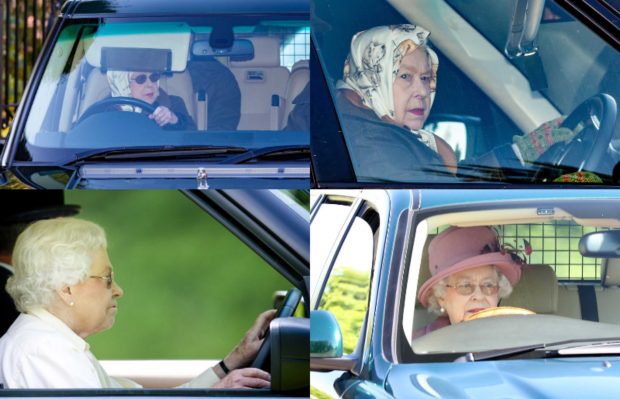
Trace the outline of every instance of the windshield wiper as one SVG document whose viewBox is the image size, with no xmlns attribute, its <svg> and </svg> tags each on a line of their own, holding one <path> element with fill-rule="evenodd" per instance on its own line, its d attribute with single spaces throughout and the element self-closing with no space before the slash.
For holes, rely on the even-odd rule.
<svg viewBox="0 0 620 399">
<path fill-rule="evenodd" d="M 223 162 L 225 164 L 239 164 L 255 160 L 260 158 L 271 157 L 295 156 L 298 157 L 305 154 L 309 156 L 310 154 L 310 147 L 307 145 L 290 145 L 286 146 L 275 146 L 249 150 L 242 154 L 228 159 Z"/>
<path fill-rule="evenodd" d="M 518 357 L 524 357 L 530 353 L 530 357 L 543 358 L 550 358 L 562 356 L 576 356 L 620 354 L 620 339 L 616 338 L 604 338 L 599 340 L 573 340 L 542 344 L 544 343 L 488 351 L 474 352 L 467 353 L 455 360 L 461 362 L 472 362 L 486 360 L 497 360 Z"/>
<path fill-rule="evenodd" d="M 494 350 L 478 352 L 469 352 L 455 360 L 461 362 L 472 362 L 484 360 L 496 360 L 509 358 L 526 353 L 532 352 L 539 349 L 545 348 L 545 344 L 535 344 L 531 345 Z"/>
<path fill-rule="evenodd" d="M 620 354 L 620 340 L 616 339 L 605 339 L 607 340 L 591 341 L 586 343 L 580 342 L 565 343 L 546 345 L 549 352 L 560 356 L 583 355 L 610 354 Z"/>
<path fill-rule="evenodd" d="M 209 156 L 219 156 L 227 154 L 242 154 L 248 152 L 248 149 L 244 147 L 224 146 L 190 146 L 186 147 L 168 146 L 160 146 L 156 147 L 136 148 L 119 147 L 102 150 L 100 149 L 88 151 L 76 154 L 75 158 L 64 165 L 72 165 L 86 161 L 117 160 L 137 160 L 171 158 L 181 157 L 186 158 L 193 158 Z"/>
</svg>

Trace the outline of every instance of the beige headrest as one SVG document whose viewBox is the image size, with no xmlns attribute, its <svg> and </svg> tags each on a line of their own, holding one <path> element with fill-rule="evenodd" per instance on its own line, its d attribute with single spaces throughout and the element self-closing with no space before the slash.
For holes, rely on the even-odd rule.
<svg viewBox="0 0 620 399">
<path fill-rule="evenodd" d="M 309 60 L 305 59 L 303 59 L 295 62 L 291 68 L 291 72 L 293 72 L 298 69 L 307 68 L 309 68 Z"/>
<path fill-rule="evenodd" d="M 280 67 L 280 40 L 274 37 L 254 37 L 249 39 L 252 41 L 254 48 L 254 58 L 247 61 L 231 61 L 231 67 L 243 68 L 250 67 Z"/>
<path fill-rule="evenodd" d="M 521 278 L 518 284 L 514 288 L 510 296 L 501 300 L 500 306 L 511 306 L 522 307 L 533 311 L 539 314 L 553 314 L 557 312 L 558 296 L 558 287 L 557 278 L 553 269 L 548 265 L 525 265 L 522 270 Z"/>
</svg>

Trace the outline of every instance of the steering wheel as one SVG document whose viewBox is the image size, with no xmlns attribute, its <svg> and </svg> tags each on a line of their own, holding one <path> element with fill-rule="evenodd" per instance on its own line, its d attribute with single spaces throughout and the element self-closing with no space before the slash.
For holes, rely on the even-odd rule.
<svg viewBox="0 0 620 399">
<path fill-rule="evenodd" d="M 287 293 L 282 303 L 278 309 L 274 318 L 284 317 L 288 317 L 292 316 L 302 298 L 302 294 L 300 290 L 293 287 Z M 270 361 L 271 343 L 269 331 L 267 329 L 263 342 L 260 347 L 255 358 L 250 367 L 255 368 L 259 368 L 266 371 L 270 371 L 271 362 Z"/>
<path fill-rule="evenodd" d="M 131 97 L 124 97 L 108 97 L 101 100 L 97 102 L 92 105 L 82 114 L 77 123 L 78 124 L 82 122 L 85 119 L 95 114 L 103 112 L 108 111 L 110 107 L 117 105 L 128 105 L 142 108 L 149 114 L 151 114 L 158 108 L 144 101 Z"/>
<path fill-rule="evenodd" d="M 482 318 L 498 316 L 513 315 L 530 315 L 536 313 L 528 309 L 518 307 L 506 306 L 500 306 L 496 307 L 486 308 L 482 310 L 475 313 L 469 315 L 465 317 L 463 321 L 468 321 Z"/>
<path fill-rule="evenodd" d="M 567 169 L 571 171 L 597 171 L 608 160 L 607 151 L 613 135 L 617 112 L 617 106 L 613 97 L 603 92 L 588 99 L 579 105 L 564 121 L 561 126 L 573 130 L 577 134 L 567 143 L 558 143 L 552 146 L 539 157 L 535 162 L 539 167 L 534 176 L 534 181 L 545 181 L 557 177 L 557 171 Z"/>
</svg>

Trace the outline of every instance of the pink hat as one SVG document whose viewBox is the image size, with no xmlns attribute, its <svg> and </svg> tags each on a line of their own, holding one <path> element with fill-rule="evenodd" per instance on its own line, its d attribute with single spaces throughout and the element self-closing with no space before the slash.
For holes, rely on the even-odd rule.
<svg viewBox="0 0 620 399">
<path fill-rule="evenodd" d="M 479 227 L 452 227 L 442 232 L 433 239 L 428 247 L 429 257 L 429 266 L 431 277 L 422 286 L 418 295 L 418 299 L 423 306 L 428 307 L 428 298 L 431 294 L 433 285 L 448 276 L 461 271 L 486 265 L 494 265 L 509 281 L 513 287 L 519 280 L 521 275 L 521 263 L 513 258 L 510 253 L 501 249 L 496 231 L 490 227 L 483 226 Z"/>
</svg>

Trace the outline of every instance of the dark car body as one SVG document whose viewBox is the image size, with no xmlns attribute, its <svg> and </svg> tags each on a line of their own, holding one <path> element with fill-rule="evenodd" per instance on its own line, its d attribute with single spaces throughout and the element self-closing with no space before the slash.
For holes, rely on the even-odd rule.
<svg viewBox="0 0 620 399">
<path fill-rule="evenodd" d="M 620 29 L 617 1 L 508 1 L 504 2 L 447 0 L 438 2 L 387 0 L 367 0 L 359 10 L 337 1 L 316 0 L 312 16 L 312 94 L 313 98 L 312 151 L 313 186 L 325 188 L 355 187 L 468 186 L 518 185 L 522 187 L 543 183 L 563 184 L 561 177 L 579 171 L 593 172 L 606 185 L 618 185 L 619 172 L 617 105 L 620 93 L 618 39 Z M 430 45 L 439 55 L 439 66 L 435 100 L 425 127 L 445 139 L 456 153 L 458 164 L 457 173 L 448 172 L 440 161 L 423 146 L 412 156 L 420 162 L 416 169 L 399 169 L 399 160 L 389 154 L 363 169 L 365 154 L 360 150 L 356 153 L 354 142 L 361 136 L 359 122 L 338 102 L 336 85 L 341 76 L 353 34 L 380 25 L 395 25 L 406 23 L 423 26 L 430 31 Z M 606 119 L 605 135 L 582 136 L 551 148 L 536 159 L 519 159 L 510 147 L 515 136 L 527 134 L 543 123 L 558 117 L 575 114 L 587 124 L 588 118 Z M 523 32 L 525 26 L 535 28 L 534 50 L 526 55 L 509 55 L 510 32 Z M 527 4 L 530 10 L 542 8 L 536 24 L 526 20 L 517 28 L 515 7 Z M 382 125 L 387 136 L 398 128 L 378 121 L 367 122 L 375 131 Z M 610 95 L 597 104 L 578 105 L 602 93 Z M 604 102 L 609 102 L 606 112 L 600 108 Z M 565 67 L 576 62 L 582 66 Z M 602 142 L 593 144 L 595 136 Z"/>
<path fill-rule="evenodd" d="M 620 321 L 616 311 L 620 294 L 615 279 L 618 263 L 618 254 L 596 250 L 584 256 L 592 246 L 603 247 L 601 237 L 614 237 L 609 243 L 617 249 L 620 213 L 618 192 L 611 190 L 473 190 L 458 193 L 444 190 L 316 190 L 311 213 L 312 268 L 311 301 L 311 396 L 325 398 L 401 398 L 422 397 L 479 398 L 500 397 L 523 398 L 605 398 L 615 395 L 615 386 L 620 374 L 618 364 Z M 453 226 L 490 225 L 497 229 L 505 248 L 514 248 L 523 256 L 523 238 L 531 244 L 521 276 L 511 295 L 501 300 L 500 305 L 527 308 L 538 313 L 531 315 L 505 315 L 463 322 L 438 329 L 418 338 L 412 338 L 412 333 L 438 316 L 429 312 L 415 299 L 421 285 L 429 278 L 427 251 L 429 241 L 441 230 Z"/>
<path fill-rule="evenodd" d="M 184 0 L 176 2 L 139 0 L 70 0 L 65 3 L 47 39 L 34 68 L 3 149 L 2 167 L 27 185 L 37 188 L 259 188 L 309 188 L 309 132 L 303 127 L 289 128 L 287 122 L 308 75 L 309 45 L 302 42 L 309 33 L 309 0 L 255 2 L 249 1 L 208 1 Z M 148 118 L 148 108 L 133 108 L 134 112 L 123 112 L 121 102 L 99 107 L 94 114 L 87 112 L 107 97 L 112 101 L 105 72 L 112 70 L 136 71 L 142 70 L 162 72 L 158 87 L 181 100 L 195 125 L 176 130 L 164 130 Z"/>
</svg>

